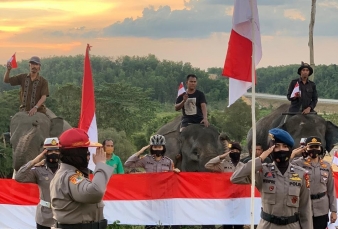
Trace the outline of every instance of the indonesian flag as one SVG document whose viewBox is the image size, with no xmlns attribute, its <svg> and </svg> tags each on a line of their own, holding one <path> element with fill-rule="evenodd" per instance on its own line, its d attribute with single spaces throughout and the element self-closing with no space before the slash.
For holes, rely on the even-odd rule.
<svg viewBox="0 0 338 229">
<path fill-rule="evenodd" d="M 258 15 L 257 0 L 235 0 L 233 16 L 233 27 L 230 36 L 226 58 L 222 75 L 228 77 L 229 77 L 229 106 L 235 102 L 239 98 L 252 86 L 252 66 L 253 44 L 254 42 L 255 50 L 255 54 L 254 59 L 256 68 L 262 57 L 262 53 L 259 18 Z M 253 1 L 253 6 L 254 12 L 251 11 L 251 1 Z M 253 34 L 252 23 L 254 23 L 254 32 Z M 253 42 L 253 36 L 254 35 L 255 39 Z"/>
<path fill-rule="evenodd" d="M 338 166 L 338 152 L 336 149 L 334 152 L 334 155 L 332 163 Z"/>
<path fill-rule="evenodd" d="M 9 58 L 8 63 L 11 63 L 11 67 L 13 68 L 17 68 L 16 53 L 14 53 L 10 59 Z"/>
<path fill-rule="evenodd" d="M 190 225 L 246 225 L 250 224 L 250 185 L 235 185 L 230 182 L 231 173 L 212 173 L 182 172 L 178 174 L 173 172 L 157 173 L 119 174 L 113 176 L 110 180 L 103 198 L 104 205 L 104 217 L 111 224 L 118 219 L 121 224 L 138 225 Z M 0 179 L 0 228 L 7 228 L 16 229 L 21 228 L 28 229 L 32 229 L 36 228 L 35 217 L 35 210 L 39 200 L 39 192 L 37 184 L 25 184 L 19 183 L 12 179 Z M 255 198 L 254 211 L 258 213 L 261 211 L 261 197 L 256 189 Z M 338 173 L 334 173 L 336 194 L 338 190 Z M 254 214 L 254 220 L 257 225 L 260 219 L 259 214 Z"/>
<path fill-rule="evenodd" d="M 291 98 L 296 97 L 296 94 L 299 93 L 300 93 L 299 84 L 298 82 L 297 82 L 292 92 L 291 97 Z"/>
<path fill-rule="evenodd" d="M 185 88 L 184 87 L 183 82 L 181 82 L 179 86 L 178 91 L 177 97 L 178 97 L 182 94 L 186 92 Z"/>
<path fill-rule="evenodd" d="M 92 74 L 91 66 L 89 56 L 90 46 L 91 45 L 87 44 L 86 52 L 84 62 L 84 73 L 82 89 L 81 113 L 80 115 L 79 128 L 85 130 L 88 134 L 90 141 L 97 142 L 98 140 L 98 136 L 96 119 L 95 110 L 95 105 L 94 88 Z M 96 165 L 94 164 L 91 156 L 88 167 L 89 169 L 94 170 Z M 92 156 L 96 152 L 96 148 L 89 147 L 89 150 Z"/>
</svg>

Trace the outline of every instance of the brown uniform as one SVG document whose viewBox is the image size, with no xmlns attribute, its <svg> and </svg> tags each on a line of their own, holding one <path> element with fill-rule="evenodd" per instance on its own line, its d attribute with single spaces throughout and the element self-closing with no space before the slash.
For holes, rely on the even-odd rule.
<svg viewBox="0 0 338 229">
<path fill-rule="evenodd" d="M 41 76 L 39 74 L 34 81 L 31 81 L 29 74 L 19 74 L 19 75 L 12 77 L 9 78 L 9 83 L 13 86 L 19 85 L 21 86 L 20 95 L 20 103 L 21 101 L 20 110 L 23 111 L 29 111 L 36 105 L 43 95 L 49 96 L 48 81 Z M 46 109 L 44 105 L 42 105 L 38 108 L 38 112 L 46 113 Z"/>
<path fill-rule="evenodd" d="M 331 167 L 329 163 L 320 159 L 318 164 L 312 163 L 310 158 L 307 159 L 301 158 L 292 161 L 292 163 L 301 167 L 307 170 L 310 178 L 311 189 L 310 187 L 312 205 L 313 215 L 315 217 L 325 215 L 329 213 L 329 210 L 337 213 L 337 204 L 335 188 L 333 173 Z"/>
<path fill-rule="evenodd" d="M 35 167 L 31 160 L 26 165 L 22 166 L 19 170 L 15 175 L 15 180 L 21 183 L 36 183 L 39 188 L 39 194 L 40 202 L 36 210 L 36 223 L 43 226 L 47 227 L 51 227 L 54 223 L 53 217 L 52 210 L 50 206 L 50 183 L 54 176 L 53 172 L 46 166 Z"/>
<path fill-rule="evenodd" d="M 128 158 L 124 165 L 128 168 L 135 168 L 140 167 L 144 168 L 147 173 L 154 172 L 164 172 L 173 171 L 174 166 L 173 162 L 169 157 L 163 156 L 161 160 L 157 161 L 156 161 L 154 156 L 150 155 L 149 154 L 143 157 L 140 157 L 136 154 L 134 154 Z"/>
<path fill-rule="evenodd" d="M 105 163 L 100 162 L 96 164 L 93 180 L 91 181 L 83 176 L 75 167 L 67 164 L 61 163 L 61 165 L 50 185 L 51 195 L 51 200 L 54 219 L 60 224 L 80 224 L 94 222 L 99 222 L 104 219 L 103 212 L 104 203 L 103 203 L 102 199 L 106 190 L 106 187 L 109 180 L 113 173 L 113 168 Z"/>
<path fill-rule="evenodd" d="M 236 167 L 231 161 L 224 160 L 226 159 L 221 160 L 219 156 L 217 156 L 209 161 L 205 164 L 205 168 L 209 169 L 213 171 L 220 172 L 234 172 Z M 244 163 L 240 162 L 236 165 L 240 165 Z"/>
<path fill-rule="evenodd" d="M 257 229 L 307 229 L 313 229 L 310 195 L 308 175 L 304 169 L 290 164 L 286 172 L 282 175 L 274 163 L 266 164 L 262 164 L 260 158 L 255 158 L 256 168 L 256 183 L 255 185 L 261 194 L 262 206 L 262 214 L 279 217 L 290 217 L 294 219 L 298 213 L 299 221 L 285 225 L 280 225 L 261 219 L 258 225 Z M 238 184 L 251 184 L 251 171 L 252 161 L 250 161 L 246 164 L 237 166 L 235 171 L 231 177 L 231 182 Z M 284 220 L 277 219 L 282 223 L 285 223 Z"/>
</svg>

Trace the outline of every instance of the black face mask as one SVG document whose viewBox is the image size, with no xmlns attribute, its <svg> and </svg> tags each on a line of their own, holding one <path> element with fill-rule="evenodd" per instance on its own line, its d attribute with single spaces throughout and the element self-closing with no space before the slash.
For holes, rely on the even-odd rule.
<svg viewBox="0 0 338 229">
<path fill-rule="evenodd" d="M 310 150 L 307 151 L 307 152 L 309 156 L 313 159 L 317 158 L 321 151 L 322 150 L 312 149 Z"/>
<path fill-rule="evenodd" d="M 240 153 L 231 152 L 230 151 L 229 156 L 231 159 L 233 163 L 238 163 L 240 159 Z"/>
<path fill-rule="evenodd" d="M 79 148 L 75 149 L 72 149 L 73 152 L 65 153 L 61 152 L 62 154 L 61 161 L 64 163 L 71 165 L 75 167 L 84 174 L 85 177 L 88 178 L 89 170 L 87 167 L 88 167 L 89 162 L 87 159 L 88 153 L 88 148 Z"/>
<path fill-rule="evenodd" d="M 309 156 L 308 152 L 304 151 L 306 152 L 302 152 L 302 155 L 304 159 L 308 157 Z"/>
<path fill-rule="evenodd" d="M 289 161 L 292 151 L 290 150 L 284 151 L 286 150 L 283 150 L 279 151 L 275 151 L 271 154 L 274 161 L 277 167 L 287 167 L 289 165 Z"/>
<path fill-rule="evenodd" d="M 151 150 L 151 154 L 153 155 L 157 155 L 155 156 L 157 157 L 163 156 L 163 150 Z"/>
<path fill-rule="evenodd" d="M 46 154 L 45 157 L 48 167 L 53 167 L 58 166 L 59 158 L 60 160 L 60 155 L 55 153 L 51 153 L 53 154 Z"/>
</svg>

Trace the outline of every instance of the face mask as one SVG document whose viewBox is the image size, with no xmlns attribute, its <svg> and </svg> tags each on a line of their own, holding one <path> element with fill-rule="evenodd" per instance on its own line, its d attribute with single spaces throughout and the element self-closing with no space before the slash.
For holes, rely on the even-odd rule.
<svg viewBox="0 0 338 229">
<path fill-rule="evenodd" d="M 113 149 L 115 148 L 112 147 L 107 147 L 106 146 L 105 151 L 107 154 L 112 154 L 113 153 Z"/>
<path fill-rule="evenodd" d="M 159 157 L 163 155 L 163 150 L 151 150 L 151 154 L 154 155 L 155 153 L 156 157 Z"/>
<path fill-rule="evenodd" d="M 309 156 L 308 152 L 302 152 L 302 155 L 304 159 L 308 157 Z"/>
<path fill-rule="evenodd" d="M 318 156 L 319 153 L 320 155 L 321 150 L 313 149 L 309 150 L 307 152 L 309 156 L 313 159 L 317 158 Z"/>
<path fill-rule="evenodd" d="M 289 164 L 289 160 L 292 152 L 290 151 L 292 150 L 286 150 L 288 151 L 282 150 L 280 151 L 272 152 L 272 157 L 275 162 L 278 168 L 278 166 L 279 166 L 283 167 L 288 165 Z"/>
<path fill-rule="evenodd" d="M 238 162 L 240 159 L 240 153 L 236 153 L 233 152 L 229 153 L 229 156 L 233 162 Z"/>
</svg>

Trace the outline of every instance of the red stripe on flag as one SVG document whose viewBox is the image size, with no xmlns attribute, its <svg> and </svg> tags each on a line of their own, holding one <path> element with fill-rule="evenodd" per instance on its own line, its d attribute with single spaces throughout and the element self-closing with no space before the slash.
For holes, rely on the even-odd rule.
<svg viewBox="0 0 338 229">
<path fill-rule="evenodd" d="M 252 82 L 251 73 L 252 69 L 252 42 L 248 39 L 242 36 L 236 32 L 232 29 L 229 40 L 228 49 L 222 74 L 224 76 L 248 82 Z"/>
<path fill-rule="evenodd" d="M 88 43 L 87 46 L 84 62 L 84 73 L 82 89 L 81 113 L 80 116 L 79 124 L 79 128 L 85 130 L 86 132 L 88 131 L 94 117 L 95 109 L 94 88 L 91 66 L 89 56 L 90 47 Z"/>
</svg>

